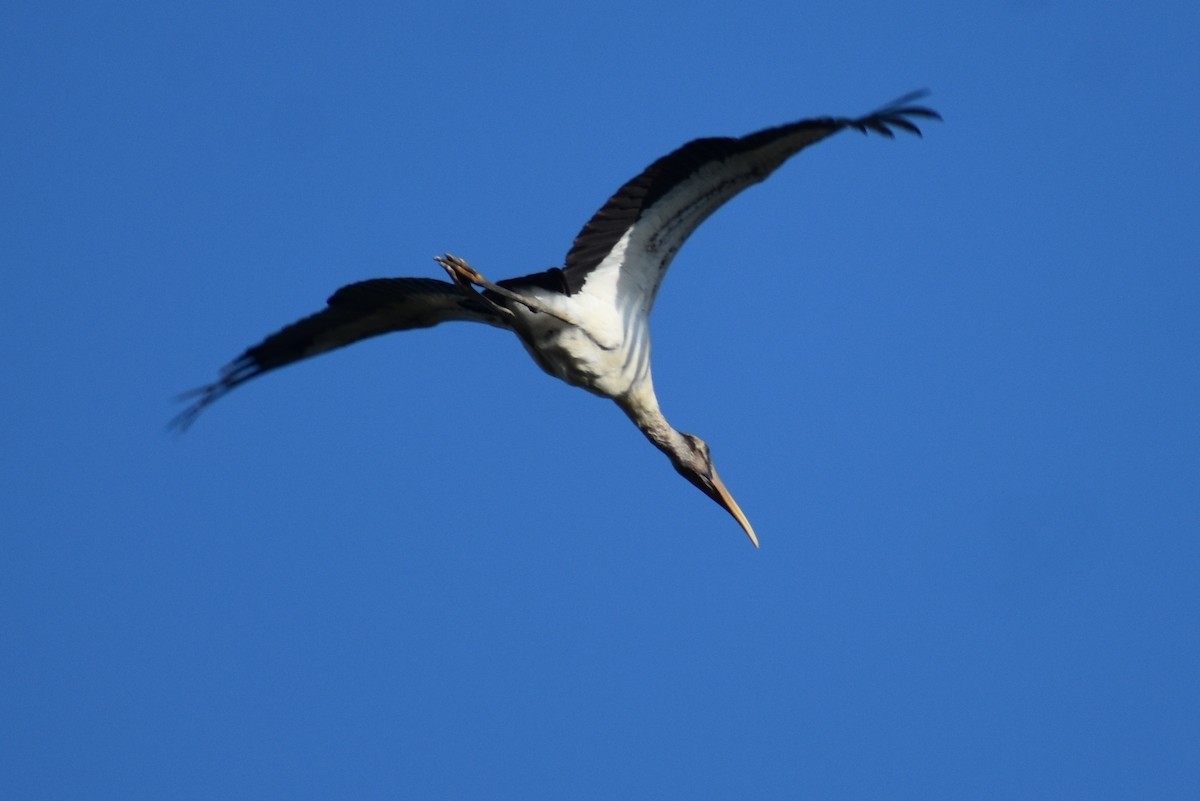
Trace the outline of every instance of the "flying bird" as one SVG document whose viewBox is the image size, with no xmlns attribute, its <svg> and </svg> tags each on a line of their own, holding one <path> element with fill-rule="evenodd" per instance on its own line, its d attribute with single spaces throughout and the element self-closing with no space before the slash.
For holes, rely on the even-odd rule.
<svg viewBox="0 0 1200 801">
<path fill-rule="evenodd" d="M 649 316 L 668 267 L 689 236 L 710 215 L 744 189 L 763 180 L 799 151 L 847 128 L 892 138 L 895 129 L 921 135 L 914 118 L 941 119 L 935 110 L 912 104 L 927 93 L 913 92 L 864 117 L 817 117 L 769 128 L 737 138 L 700 138 L 662 157 L 617 190 L 583 227 L 566 255 L 564 266 L 492 283 L 465 261 L 449 254 L 435 258 L 452 280 L 411 277 L 370 279 L 340 288 L 328 299 L 326 308 L 282 329 L 249 348 L 224 368 L 216 381 L 182 396 L 196 400 L 171 421 L 174 428 L 187 429 L 204 409 L 240 385 L 271 370 L 375 336 L 458 320 L 482 323 L 513 331 L 540 368 L 565 382 L 614 401 L 651 442 L 666 454 L 676 470 L 736 520 L 755 546 L 760 545 L 753 528 L 714 468 L 708 445 L 700 437 L 675 430 L 661 411 L 651 377 Z"/>
</svg>

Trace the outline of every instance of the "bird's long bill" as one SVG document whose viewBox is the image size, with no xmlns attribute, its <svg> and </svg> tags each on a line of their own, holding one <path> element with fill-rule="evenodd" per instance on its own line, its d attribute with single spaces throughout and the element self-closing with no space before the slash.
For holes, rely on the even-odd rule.
<svg viewBox="0 0 1200 801">
<path fill-rule="evenodd" d="M 706 488 L 706 493 L 730 513 L 743 529 L 755 547 L 760 547 L 758 539 L 750 523 L 714 469 L 711 475 L 712 492 L 708 492 Z"/>
</svg>

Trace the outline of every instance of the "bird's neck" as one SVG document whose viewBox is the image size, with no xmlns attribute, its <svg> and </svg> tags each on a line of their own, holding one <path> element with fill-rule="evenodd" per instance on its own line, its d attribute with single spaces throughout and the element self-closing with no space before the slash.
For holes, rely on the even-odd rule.
<svg viewBox="0 0 1200 801">
<path fill-rule="evenodd" d="M 683 435 L 669 424 L 661 410 L 654 391 L 652 382 L 648 375 L 645 380 L 638 383 L 625 395 L 615 399 L 617 403 L 632 421 L 653 444 L 675 462 L 686 449 Z"/>
</svg>

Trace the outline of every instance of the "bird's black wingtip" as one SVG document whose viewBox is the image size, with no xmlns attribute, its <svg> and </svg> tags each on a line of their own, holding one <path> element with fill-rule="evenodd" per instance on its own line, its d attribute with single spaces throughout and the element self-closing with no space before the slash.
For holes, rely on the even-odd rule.
<svg viewBox="0 0 1200 801">
<path fill-rule="evenodd" d="M 248 352 L 222 369 L 220 378 L 214 382 L 182 393 L 173 398 L 177 402 L 181 402 L 196 399 L 167 423 L 167 430 L 180 435 L 186 432 L 206 408 L 246 381 L 265 371 Z"/>
<path fill-rule="evenodd" d="M 884 113 L 890 110 L 902 108 L 911 104 L 916 101 L 929 96 L 933 93 L 927 88 L 921 88 L 905 94 L 885 104 L 872 113 L 877 114 Z"/>
<path fill-rule="evenodd" d="M 168 432 L 177 435 L 182 435 L 195 423 L 202 411 L 225 393 L 220 381 L 178 394 L 172 400 L 176 402 L 182 402 L 195 398 L 199 398 L 169 420 L 166 426 Z"/>
<path fill-rule="evenodd" d="M 896 129 L 922 137 L 922 132 L 918 125 L 910 119 L 914 117 L 940 121 L 944 118 L 933 108 L 912 103 L 932 94 L 928 89 L 919 89 L 897 98 L 869 114 L 857 119 L 846 121 L 847 125 L 865 134 L 874 132 L 893 139 Z"/>
</svg>

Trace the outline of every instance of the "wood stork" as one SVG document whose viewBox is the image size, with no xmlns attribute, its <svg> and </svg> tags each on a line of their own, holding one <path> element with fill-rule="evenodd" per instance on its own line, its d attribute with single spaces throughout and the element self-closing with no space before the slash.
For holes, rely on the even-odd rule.
<svg viewBox="0 0 1200 801">
<path fill-rule="evenodd" d="M 715 470 L 706 442 L 671 427 L 660 409 L 651 378 L 649 316 L 666 271 L 685 240 L 710 215 L 744 189 L 763 180 L 799 151 L 846 128 L 894 137 L 893 128 L 921 135 L 912 118 L 941 119 L 935 111 L 912 103 L 927 94 L 916 91 L 862 118 L 820 117 L 765 129 L 739 138 L 703 138 L 692 141 L 658 160 L 620 188 L 583 227 L 567 254 L 563 267 L 492 283 L 460 258 L 447 254 L 436 259 L 453 281 L 417 277 L 372 279 L 345 286 L 328 298 L 327 308 L 286 327 L 247 350 L 223 369 L 217 381 L 181 396 L 197 399 L 171 422 L 180 430 L 188 428 L 205 408 L 241 384 L 277 368 L 377 335 L 458 320 L 479 322 L 513 331 L 540 367 L 554 377 L 614 401 L 653 444 L 666 454 L 677 471 L 734 517 L 756 547 L 759 543 L 753 528 Z"/>
</svg>

